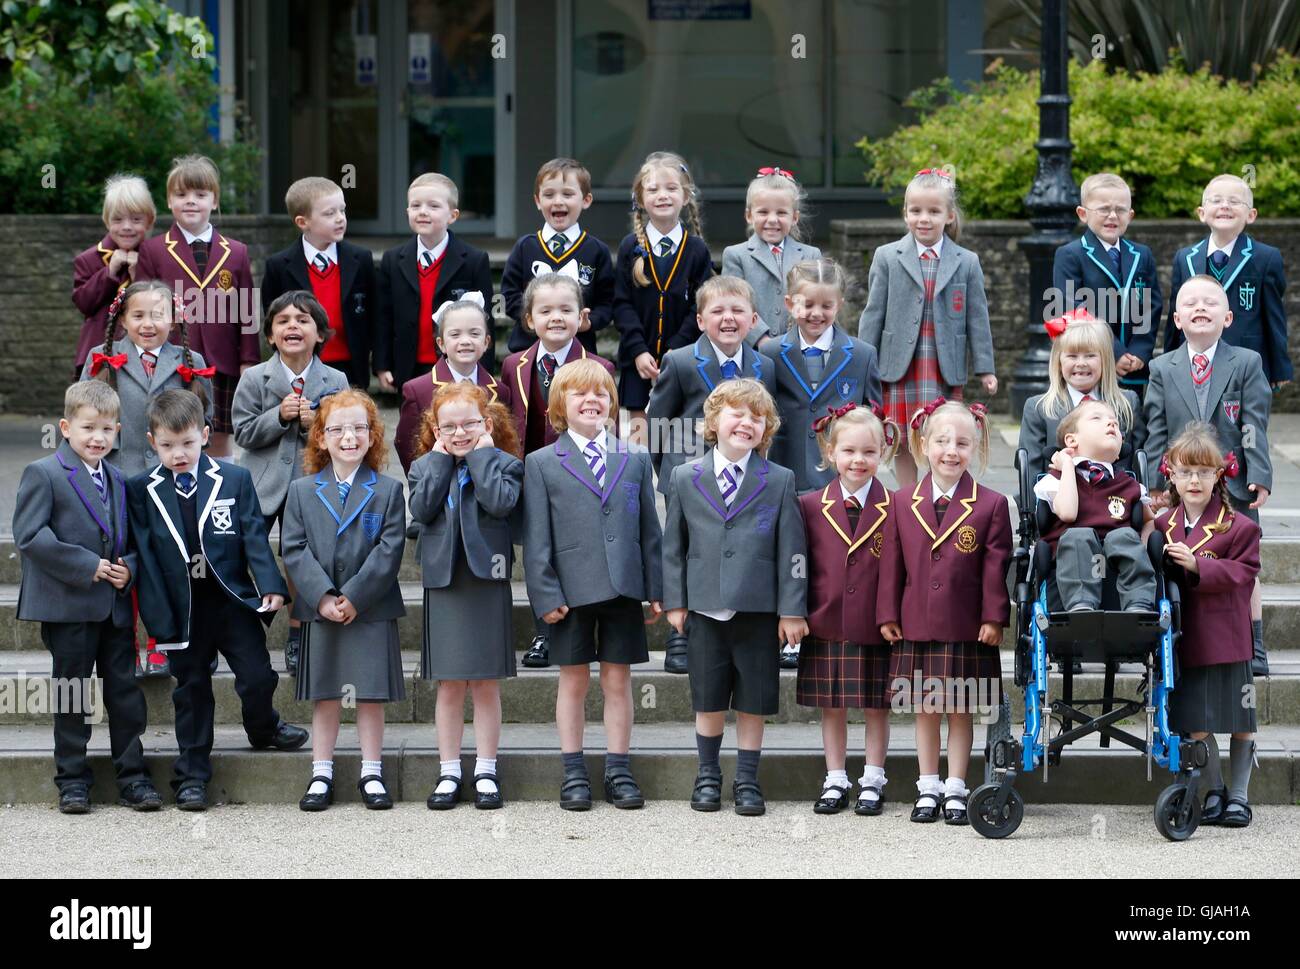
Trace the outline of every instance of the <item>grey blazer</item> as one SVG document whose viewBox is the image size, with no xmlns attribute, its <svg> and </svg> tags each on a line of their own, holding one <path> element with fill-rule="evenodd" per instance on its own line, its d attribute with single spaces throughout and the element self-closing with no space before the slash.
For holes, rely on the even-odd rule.
<svg viewBox="0 0 1300 969">
<path fill-rule="evenodd" d="M 728 509 L 716 484 L 712 449 L 698 460 L 678 467 L 671 477 L 664 537 L 664 609 L 685 608 L 698 612 L 727 609 L 801 617 L 807 616 L 807 552 L 805 528 L 797 500 L 794 473 L 753 453 L 733 504 Z"/>
<path fill-rule="evenodd" d="M 235 441 L 243 451 L 239 462 L 251 473 L 263 515 L 270 515 L 279 511 L 284 503 L 290 482 L 302 475 L 301 458 L 308 431 L 296 420 L 291 426 L 281 423 L 278 410 L 281 402 L 293 389 L 277 352 L 266 361 L 251 367 L 240 376 L 233 399 L 232 408 Z M 314 403 L 327 393 L 348 389 L 348 377 L 315 357 L 307 372 L 303 392 L 305 398 Z"/>
<path fill-rule="evenodd" d="M 1252 350 L 1219 341 L 1213 359 L 1207 402 L 1207 421 L 1214 427 L 1221 446 L 1237 455 L 1243 473 L 1226 481 L 1230 495 L 1240 503 L 1249 503 L 1254 497 L 1247 485 L 1256 484 L 1272 490 L 1272 473 L 1267 434 L 1272 395 L 1261 356 Z M 1153 470 L 1170 444 L 1191 422 L 1201 420 L 1191 375 L 1190 349 L 1186 343 L 1153 359 L 1149 365 L 1149 380 L 1144 404 L 1147 427 L 1147 446 Z M 1152 471 L 1152 488 L 1163 489 L 1168 485 L 1157 469 Z"/>
<path fill-rule="evenodd" d="M 330 464 L 313 476 L 303 476 L 290 484 L 281 528 L 283 561 L 296 590 L 292 616 L 305 622 L 321 619 L 316 609 L 322 597 L 333 591 L 346 597 L 357 607 L 357 621 L 367 622 L 397 619 L 405 614 L 398 576 L 405 545 L 406 506 L 402 483 L 362 465 L 357 471 L 345 505 L 340 504 L 336 478 Z"/>
<path fill-rule="evenodd" d="M 1018 445 L 1027 449 L 1031 484 L 1049 470 L 1052 454 L 1061 448 L 1057 441 L 1057 431 L 1064 412 L 1058 417 L 1047 417 L 1040 408 L 1040 403 L 1046 395 L 1035 395 L 1025 402 Z M 1133 410 L 1133 423 L 1127 427 L 1122 424 L 1120 429 L 1124 439 L 1116 467 L 1120 470 L 1132 470 L 1132 453 L 1144 447 L 1147 434 L 1142 405 L 1134 391 L 1121 389 Z"/>
<path fill-rule="evenodd" d="M 534 614 L 539 617 L 561 606 L 575 607 L 607 601 L 622 596 L 639 601 L 662 600 L 661 532 L 652 485 L 652 467 L 649 454 L 606 435 L 608 446 L 604 489 L 599 488 L 591 469 L 567 431 L 552 444 L 528 455 L 525 462 L 523 554 L 528 595 Z"/>
<path fill-rule="evenodd" d="M 62 441 L 55 453 L 33 462 L 22 471 L 12 526 L 22 568 L 17 611 L 17 619 L 47 622 L 96 622 L 111 618 L 115 626 L 124 628 L 132 625 L 131 587 L 135 581 L 139 562 L 129 539 L 125 476 L 106 462 L 100 462 L 106 473 L 111 514 L 105 512 L 88 471 L 67 442 Z M 131 581 L 121 593 L 108 582 L 93 580 L 102 558 L 114 563 L 120 556 L 131 570 Z"/>
<path fill-rule="evenodd" d="M 924 293 L 919 255 L 911 234 L 874 250 L 868 281 L 868 302 L 860 317 L 858 337 L 879 351 L 881 380 L 892 384 L 902 379 L 912 361 L 920 330 Z M 982 271 L 977 255 L 947 238 L 942 243 L 933 303 L 938 359 L 943 381 L 952 387 L 966 384 L 968 347 L 976 374 L 995 373 L 994 354 Z"/>
<path fill-rule="evenodd" d="M 658 489 L 665 494 L 672 470 L 685 461 L 697 457 L 704 450 L 702 422 L 691 435 L 684 430 L 685 421 L 703 421 L 705 399 L 723 380 L 716 353 L 706 334 L 692 346 L 671 350 L 663 357 L 659 376 L 652 388 L 646 411 L 650 424 L 653 460 L 659 476 Z M 770 359 L 747 345 L 742 348 L 741 376 L 757 379 L 772 393 L 776 393 L 774 367 Z"/>
<path fill-rule="evenodd" d="M 119 396 L 121 429 L 109 458 L 128 479 L 156 466 L 159 462 L 156 452 L 149 446 L 147 435 L 148 427 L 146 413 L 150 398 L 170 389 L 185 389 L 186 385 L 177 369 L 183 362 L 183 352 L 179 346 L 167 342 L 155 351 L 158 357 L 152 379 L 146 377 L 140 355 L 130 341 L 124 338 L 113 343 L 113 355 L 126 354 L 126 363 L 116 371 L 116 390 Z M 211 381 L 205 377 L 194 377 L 204 388 L 207 400 L 205 415 L 210 425 L 212 418 L 213 392 Z M 196 351 L 191 351 L 192 367 L 197 370 L 207 367 L 203 357 Z M 81 376 L 82 380 L 92 379 L 90 372 L 93 362 L 93 354 L 86 359 Z"/>
<path fill-rule="evenodd" d="M 522 489 L 524 465 L 520 459 L 493 447 L 472 450 L 465 458 L 470 480 L 460 490 L 454 511 L 448 509 L 447 499 L 457 479 L 453 456 L 429 451 L 413 462 L 407 475 L 412 519 L 420 524 L 419 548 L 424 588 L 445 588 L 451 584 L 458 549 L 462 549 L 473 575 L 485 580 L 510 580 L 513 563 L 511 520 Z"/>
<path fill-rule="evenodd" d="M 800 493 L 825 486 L 835 475 L 833 468 L 823 471 L 816 470 L 822 459 L 816 435 L 811 428 L 813 420 L 825 414 L 828 408 L 837 408 L 847 403 L 883 402 L 876 352 L 871 346 L 835 327 L 832 348 L 826 356 L 822 376 L 815 391 L 811 387 L 797 331 L 792 330 L 764 347 L 762 352 L 774 360 L 776 373 L 776 400 L 782 423 L 772 443 L 769 456 L 776 463 L 792 470 Z"/>
<path fill-rule="evenodd" d="M 786 291 L 786 276 L 791 268 L 801 262 L 821 259 L 821 249 L 787 237 L 780 264 L 767 245 L 755 233 L 745 242 L 726 247 L 723 254 L 721 275 L 738 277 L 748 281 L 755 293 L 755 310 L 760 318 L 746 338 L 748 346 L 756 346 L 760 340 L 769 335 L 778 337 L 786 331 L 788 321 L 784 298 Z"/>
</svg>

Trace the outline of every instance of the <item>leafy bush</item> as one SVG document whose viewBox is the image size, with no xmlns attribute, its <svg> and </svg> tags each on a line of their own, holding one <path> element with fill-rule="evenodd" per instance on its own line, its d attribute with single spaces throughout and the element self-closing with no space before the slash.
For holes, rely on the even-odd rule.
<svg viewBox="0 0 1300 969">
<path fill-rule="evenodd" d="M 1237 173 L 1253 184 L 1257 208 L 1266 216 L 1300 215 L 1300 60 L 1284 52 L 1250 85 L 1213 76 L 1208 70 L 1129 74 L 1108 72 L 1104 61 L 1070 65 L 1071 134 L 1076 182 L 1096 171 L 1114 171 L 1126 179 L 1134 192 L 1134 207 L 1143 218 L 1186 217 L 1194 211 L 1204 186 L 1216 173 Z M 867 161 L 867 179 L 898 196 L 918 168 L 950 165 L 955 173 L 965 215 L 972 218 L 1023 218 L 1023 199 L 1036 173 L 1039 77 L 995 62 L 986 79 L 962 93 L 946 78 L 913 94 L 907 103 L 920 114 L 920 121 L 873 142 L 865 138 L 858 142 Z"/>
</svg>

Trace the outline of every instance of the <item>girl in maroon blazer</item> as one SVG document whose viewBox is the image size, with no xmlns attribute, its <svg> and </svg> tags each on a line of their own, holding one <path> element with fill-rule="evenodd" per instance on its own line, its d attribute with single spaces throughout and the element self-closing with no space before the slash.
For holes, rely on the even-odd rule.
<svg viewBox="0 0 1300 969">
<path fill-rule="evenodd" d="M 1210 755 L 1205 775 L 1209 786 L 1200 823 L 1244 828 L 1252 820 L 1247 791 L 1253 760 L 1256 725 L 1252 668 L 1251 595 L 1260 567 L 1260 528 L 1246 516 L 1234 513 L 1224 478 L 1235 476 L 1239 467 L 1233 453 L 1223 454 L 1211 425 L 1193 422 L 1172 444 L 1160 469 L 1173 483 L 1172 507 L 1157 518 L 1154 526 L 1166 536 L 1166 558 L 1177 567 L 1182 599 L 1182 635 L 1178 642 L 1179 675 L 1171 697 L 1170 718 L 1173 729 L 1206 742 Z M 1224 787 L 1215 733 L 1230 733 L 1231 786 Z"/>
<path fill-rule="evenodd" d="M 911 821 L 934 822 L 942 811 L 946 824 L 966 825 L 966 778 L 973 738 L 973 710 L 996 709 L 1000 684 L 999 648 L 1010 610 L 1005 578 L 1012 553 L 1012 531 L 1007 501 L 1004 495 L 978 485 L 968 470 L 974 458 L 981 470 L 988 465 L 989 435 L 984 405 L 946 402 L 941 396 L 918 410 L 912 418 L 909 448 L 918 465 L 929 469 L 913 489 L 894 492 L 895 512 L 887 520 L 876 609 L 882 635 L 891 643 L 890 698 L 897 708 L 915 710 L 920 779 Z M 942 783 L 939 776 L 940 720 L 948 714 L 948 779 Z"/>
<path fill-rule="evenodd" d="M 887 519 L 895 513 L 894 501 L 875 475 L 881 463 L 890 461 L 902 435 L 899 428 L 873 403 L 872 410 L 850 402 L 812 423 L 823 458 L 819 470 L 835 469 L 836 480 L 799 498 L 808 537 L 809 561 L 808 621 L 810 632 L 800 647 L 796 694 L 798 704 L 820 708 L 827 774 L 813 811 L 820 814 L 835 814 L 847 807 L 850 784 L 846 769 L 848 708 L 865 709 L 865 765 L 854 813 L 875 816 L 883 810 L 884 767 L 889 737 L 889 679 L 891 648 L 881 636 L 875 606 Z"/>
<path fill-rule="evenodd" d="M 75 257 L 72 301 L 85 318 L 76 351 L 72 380 L 77 381 L 86 360 L 94 346 L 102 340 L 109 307 L 116 295 L 135 279 L 139 245 L 148 237 L 156 219 L 156 209 L 145 179 L 132 175 L 114 174 L 105 183 L 102 218 L 108 233 L 102 240 Z"/>
</svg>

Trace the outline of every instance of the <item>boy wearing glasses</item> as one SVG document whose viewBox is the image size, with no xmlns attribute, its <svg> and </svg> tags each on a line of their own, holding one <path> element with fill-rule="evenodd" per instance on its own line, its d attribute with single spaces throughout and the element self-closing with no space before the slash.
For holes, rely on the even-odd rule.
<svg viewBox="0 0 1300 969">
<path fill-rule="evenodd" d="M 1211 275 L 1224 287 L 1233 317 L 1231 328 L 1225 332 L 1226 343 L 1255 350 L 1262 358 L 1265 375 L 1274 392 L 1294 378 L 1289 354 L 1286 312 L 1284 298 L 1286 282 L 1281 251 L 1252 238 L 1244 231 L 1257 217 L 1250 184 L 1235 175 L 1224 174 L 1214 177 L 1206 187 L 1196 211 L 1198 218 L 1211 229 L 1209 237 L 1179 250 L 1174 258 L 1169 319 L 1166 326 L 1165 351 L 1170 352 L 1184 343 L 1184 333 L 1175 325 L 1174 312 L 1179 289 L 1186 280 L 1200 274 Z"/>
<path fill-rule="evenodd" d="M 1085 179 L 1080 190 L 1081 203 L 1075 211 L 1086 228 L 1080 237 L 1056 249 L 1052 283 L 1065 310 L 1085 306 L 1092 314 L 1108 322 L 1113 332 L 1116 369 L 1120 384 L 1142 397 L 1148 378 L 1146 366 L 1154 350 L 1163 305 L 1154 259 L 1149 247 L 1124 238 L 1133 214 L 1130 189 L 1121 177 L 1111 173 L 1097 173 Z"/>
</svg>

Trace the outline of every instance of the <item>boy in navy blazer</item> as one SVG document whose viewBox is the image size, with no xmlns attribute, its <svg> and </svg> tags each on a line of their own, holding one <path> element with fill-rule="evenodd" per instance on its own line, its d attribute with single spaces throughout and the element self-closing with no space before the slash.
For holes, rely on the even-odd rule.
<svg viewBox="0 0 1300 969">
<path fill-rule="evenodd" d="M 302 234 L 301 240 L 268 257 L 261 289 L 263 314 L 281 294 L 294 290 L 311 291 L 326 312 L 331 335 L 320 351 L 320 360 L 345 374 L 351 385 L 366 389 L 371 379 L 371 316 L 375 311 L 375 269 L 372 251 L 343 240 L 347 226 L 343 190 L 327 178 L 309 177 L 291 183 L 285 197 L 286 209 Z"/>
<path fill-rule="evenodd" d="M 163 804 L 148 775 L 140 740 L 147 718 L 145 699 L 133 675 L 134 637 L 130 590 L 139 569 L 128 531 L 125 478 L 106 460 L 118 428 L 119 408 L 117 394 L 101 381 L 73 383 L 65 393 L 65 411 L 59 425 L 64 439 L 55 453 L 30 464 L 21 474 L 12 528 L 23 568 L 16 617 L 41 623 L 42 639 L 52 658 L 52 683 L 65 687 L 54 692 L 62 699 L 80 700 L 75 709 L 54 710 L 54 755 L 61 813 L 86 813 L 93 776 L 85 753 L 91 733 L 90 684 L 94 672 L 101 678 L 103 700 L 108 712 L 112 756 L 121 802 L 138 810 L 155 810 Z"/>
<path fill-rule="evenodd" d="M 211 664 L 219 651 L 231 665 L 242 706 L 244 727 L 253 748 L 295 749 L 307 739 L 306 731 L 283 722 L 272 703 L 278 678 L 266 652 L 264 627 L 284 603 L 288 592 L 270 548 L 263 516 L 250 474 L 237 465 L 217 461 L 200 451 L 208 436 L 199 399 L 185 391 L 167 391 L 152 400 L 148 413 L 150 442 L 162 460 L 157 467 L 128 481 L 128 507 L 140 562 L 139 597 L 141 617 L 160 650 L 168 652 L 177 684 L 173 695 L 178 753 L 172 784 L 179 810 L 202 811 L 208 806 L 206 786 L 211 777 L 214 707 Z"/>
<path fill-rule="evenodd" d="M 1148 380 L 1147 365 L 1153 353 L 1163 304 L 1154 258 L 1149 247 L 1124 238 L 1133 214 L 1130 188 L 1117 174 L 1097 173 L 1085 179 L 1080 190 L 1081 203 L 1075 210 L 1085 229 L 1080 237 L 1056 249 L 1052 281 L 1063 311 L 1083 305 L 1095 316 L 1108 321 L 1114 334 L 1114 352 L 1120 384 L 1141 396 Z"/>
<path fill-rule="evenodd" d="M 1166 328 L 1165 351 L 1174 350 L 1185 341 L 1173 318 L 1179 288 L 1190 276 L 1211 274 L 1225 289 L 1234 319 L 1224 338 L 1228 343 L 1253 350 L 1261 356 L 1267 380 L 1274 391 L 1293 380 L 1284 297 L 1286 282 L 1281 251 L 1249 236 L 1244 229 L 1257 219 L 1251 187 L 1237 175 L 1218 175 L 1206 186 L 1196 216 L 1211 229 L 1209 237 L 1179 250 L 1174 259 L 1169 320 Z"/>
<path fill-rule="evenodd" d="M 459 300 L 470 292 L 478 292 L 490 317 L 493 305 L 493 286 L 488 254 L 465 243 L 448 230 L 458 217 L 458 190 L 452 179 L 434 172 L 415 177 L 408 189 L 407 218 L 414 237 L 384 253 L 379 270 L 377 333 L 372 347 L 374 368 L 382 390 L 395 391 L 414 376 L 428 373 L 439 358 L 433 314 L 444 302 Z M 490 347 L 482 362 L 489 371 L 496 369 L 495 351 Z"/>
</svg>

